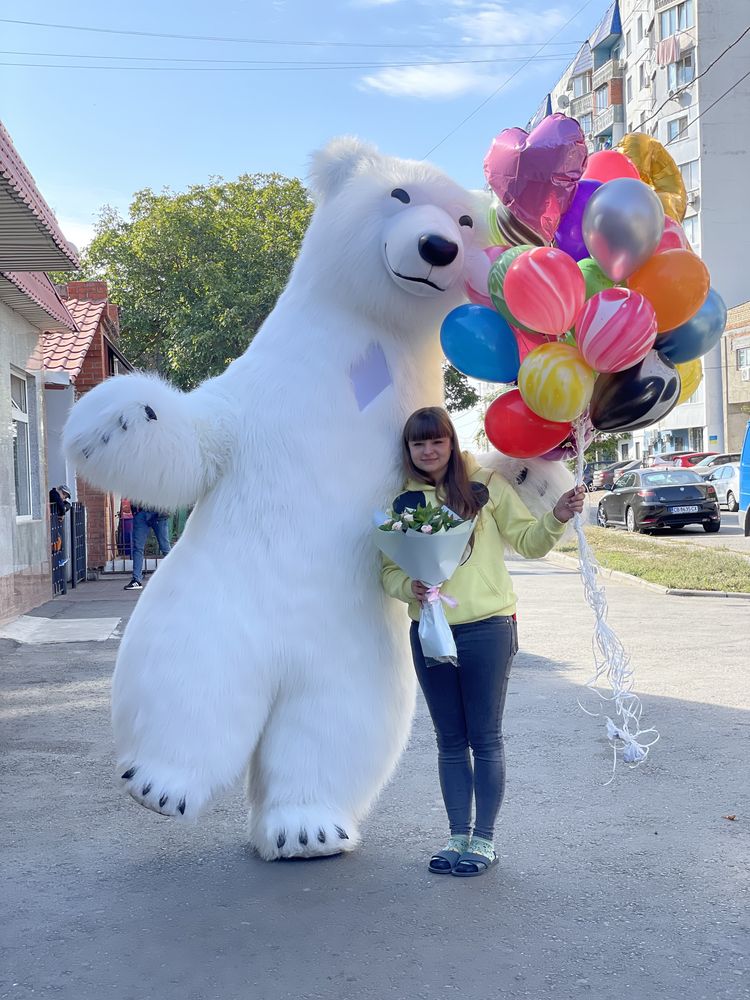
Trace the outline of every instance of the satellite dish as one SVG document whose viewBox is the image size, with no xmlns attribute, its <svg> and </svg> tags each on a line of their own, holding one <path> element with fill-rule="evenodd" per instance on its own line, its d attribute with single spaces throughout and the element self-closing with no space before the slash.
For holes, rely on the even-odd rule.
<svg viewBox="0 0 750 1000">
<path fill-rule="evenodd" d="M 566 95 L 562 94 L 557 98 L 557 106 L 562 109 L 566 108 L 571 104 L 569 99 Z"/>
</svg>

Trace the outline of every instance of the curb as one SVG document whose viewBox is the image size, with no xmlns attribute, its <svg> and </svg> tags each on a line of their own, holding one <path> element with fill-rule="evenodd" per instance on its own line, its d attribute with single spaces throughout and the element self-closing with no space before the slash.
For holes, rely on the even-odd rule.
<svg viewBox="0 0 750 1000">
<path fill-rule="evenodd" d="M 730 598 L 746 600 L 750 600 L 750 593 L 693 590 L 669 588 L 653 583 L 623 572 L 599 566 L 598 571 L 601 576 L 640 587 L 666 596 L 687 597 Z M 552 551 L 546 555 L 545 560 L 577 571 L 579 562 L 576 558 Z"/>
</svg>

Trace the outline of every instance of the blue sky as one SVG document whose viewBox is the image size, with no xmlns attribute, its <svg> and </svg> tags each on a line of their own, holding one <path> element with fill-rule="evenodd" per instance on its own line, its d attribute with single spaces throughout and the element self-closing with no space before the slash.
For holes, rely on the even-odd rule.
<svg viewBox="0 0 750 1000">
<path fill-rule="evenodd" d="M 262 42 L 171 38 L 84 31 L 0 22 L 0 116 L 69 238 L 84 244 L 102 204 L 126 209 L 133 192 L 143 187 L 180 189 L 216 176 L 232 178 L 244 172 L 273 171 L 304 177 L 309 153 L 335 134 L 354 133 L 399 156 L 431 159 L 466 186 L 482 186 L 482 158 L 494 134 L 507 126 L 524 125 L 607 6 L 606 0 L 519 1 L 485 0 L 232 0 L 165 2 L 133 0 L 126 5 L 38 0 L 33 4 L 0 3 L 0 18 L 138 32 L 266 40 Z M 429 151 L 517 70 L 521 70 L 475 116 L 433 151 Z M 307 68 L 308 63 L 347 64 L 349 68 Z M 282 72 L 268 67 L 288 64 Z"/>
</svg>

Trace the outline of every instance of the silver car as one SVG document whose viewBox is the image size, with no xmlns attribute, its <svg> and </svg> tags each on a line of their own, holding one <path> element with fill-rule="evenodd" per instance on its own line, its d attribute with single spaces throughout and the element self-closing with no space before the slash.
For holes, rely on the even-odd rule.
<svg viewBox="0 0 750 1000">
<path fill-rule="evenodd" d="M 729 463 L 717 467 L 703 478 L 714 486 L 720 506 L 726 506 L 729 511 L 736 512 L 739 508 L 738 499 L 740 494 L 739 489 L 739 463 Z"/>
</svg>

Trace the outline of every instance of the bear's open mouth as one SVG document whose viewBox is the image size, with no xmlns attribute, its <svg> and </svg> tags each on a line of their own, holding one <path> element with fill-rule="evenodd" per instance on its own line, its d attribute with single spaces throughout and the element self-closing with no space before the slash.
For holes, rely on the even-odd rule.
<svg viewBox="0 0 750 1000">
<path fill-rule="evenodd" d="M 415 277 L 402 274 L 394 269 L 391 265 L 387 255 L 387 244 L 384 245 L 384 256 L 388 267 L 392 274 L 404 280 L 412 282 L 425 284 L 439 291 L 445 291 L 446 289 L 434 283 L 427 278 Z"/>
</svg>

